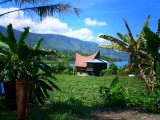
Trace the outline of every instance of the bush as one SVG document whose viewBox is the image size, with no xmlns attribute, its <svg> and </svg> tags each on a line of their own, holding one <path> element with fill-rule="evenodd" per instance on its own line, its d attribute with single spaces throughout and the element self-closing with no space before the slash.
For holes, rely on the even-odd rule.
<svg viewBox="0 0 160 120">
<path fill-rule="evenodd" d="M 120 76 L 121 75 L 125 74 L 124 68 L 118 68 L 117 72 Z"/>
<path fill-rule="evenodd" d="M 140 91 L 138 90 L 130 90 L 129 93 L 129 97 L 128 106 L 133 107 L 140 108 L 150 112 L 160 112 L 160 92 L 159 88 L 157 89 L 155 89 L 154 92 L 149 95 L 145 94 L 145 90 Z"/>
<path fill-rule="evenodd" d="M 106 70 L 102 70 L 100 74 L 102 75 L 100 76 L 111 75 L 115 72 L 111 69 L 104 69 Z"/>
<path fill-rule="evenodd" d="M 54 70 L 54 73 L 57 74 L 73 74 L 73 67 L 69 66 L 69 62 L 67 61 L 59 60 L 59 61 L 51 65 Z"/>
<path fill-rule="evenodd" d="M 156 112 L 160 112 L 160 90 L 159 89 L 155 89 L 153 93 L 149 95 L 144 97 L 143 102 L 143 108 L 148 111 Z"/>
<path fill-rule="evenodd" d="M 108 107 L 122 107 L 127 106 L 128 100 L 128 94 L 127 90 L 123 88 L 121 84 L 120 85 L 118 77 L 115 77 L 110 85 L 110 87 L 102 87 L 101 85 L 100 90 L 101 96 L 104 100 L 105 105 Z"/>
<path fill-rule="evenodd" d="M 116 74 L 117 74 L 118 68 L 115 63 L 111 63 L 109 67 L 109 69 L 113 70 L 113 73 Z"/>
</svg>

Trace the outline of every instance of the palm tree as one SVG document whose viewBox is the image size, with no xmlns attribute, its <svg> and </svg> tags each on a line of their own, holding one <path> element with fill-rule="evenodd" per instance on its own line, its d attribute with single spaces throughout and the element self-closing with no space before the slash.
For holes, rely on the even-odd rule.
<svg viewBox="0 0 160 120">
<path fill-rule="evenodd" d="M 28 16 L 29 15 L 33 15 L 29 13 L 34 13 L 38 15 L 39 16 L 41 20 L 48 16 L 54 16 L 57 12 L 60 15 L 66 15 L 70 13 L 74 13 L 78 16 L 81 11 L 80 8 L 75 7 L 73 6 L 69 3 L 61 3 L 61 2 L 56 4 L 52 3 L 50 5 L 48 0 L 41 1 L 43 0 L 0 0 L 0 5 L 3 4 L 1 5 L 8 3 L 12 5 L 17 5 L 18 9 L 16 10 L 9 11 L 5 13 L 1 14 L 0 15 L 1 16 L 14 12 L 22 11 L 29 12 Z"/>
</svg>

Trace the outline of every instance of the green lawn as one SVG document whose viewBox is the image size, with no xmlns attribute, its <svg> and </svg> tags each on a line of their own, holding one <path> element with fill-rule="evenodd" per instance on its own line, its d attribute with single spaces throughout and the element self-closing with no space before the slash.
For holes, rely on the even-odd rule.
<svg viewBox="0 0 160 120">
<path fill-rule="evenodd" d="M 86 77 L 71 76 L 65 75 L 60 75 L 56 76 L 57 80 L 53 81 L 60 87 L 61 91 L 56 90 L 50 93 L 52 97 L 46 100 L 46 105 L 38 107 L 39 108 L 31 106 L 30 109 L 29 120 L 34 120 L 38 119 L 47 120 L 70 120 L 74 119 L 74 120 L 82 118 L 90 119 L 90 115 L 93 110 L 101 109 L 103 106 L 103 100 L 100 96 L 99 92 L 100 86 L 109 86 L 111 82 L 115 76 L 110 76 L 94 77 L 90 76 Z M 140 80 L 138 80 L 135 78 L 131 78 L 123 76 L 119 77 L 119 79 L 122 84 L 122 85 L 126 87 L 126 89 L 140 89 L 143 85 Z M 6 110 L 5 108 L 1 109 L 0 110 L 0 120 L 16 120 L 16 112 Z M 2 104 L 0 107 L 3 107 Z M 2 103 L 2 98 L 1 101 Z"/>
</svg>

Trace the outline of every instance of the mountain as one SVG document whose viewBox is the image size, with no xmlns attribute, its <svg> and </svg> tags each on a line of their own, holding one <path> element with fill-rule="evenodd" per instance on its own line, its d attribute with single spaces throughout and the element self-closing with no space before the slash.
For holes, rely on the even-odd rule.
<svg viewBox="0 0 160 120">
<path fill-rule="evenodd" d="M 61 35 L 51 34 L 42 34 L 30 33 L 26 41 L 27 44 L 31 46 L 35 45 L 40 38 L 44 38 L 44 42 L 43 42 L 41 47 L 45 49 L 49 49 L 61 51 L 65 51 L 74 52 L 76 51 L 87 54 L 91 54 L 99 50 L 100 50 L 101 54 L 101 55 L 105 56 L 119 60 L 126 61 L 129 59 L 129 55 L 128 53 L 120 52 L 114 50 L 108 49 L 104 49 L 98 48 L 98 44 L 94 42 L 84 41 L 78 39 L 65 36 Z M 0 26 L 0 32 L 5 35 L 7 35 L 7 29 L 4 27 Z M 16 39 L 19 39 L 21 32 L 22 31 L 14 30 L 14 32 Z"/>
</svg>

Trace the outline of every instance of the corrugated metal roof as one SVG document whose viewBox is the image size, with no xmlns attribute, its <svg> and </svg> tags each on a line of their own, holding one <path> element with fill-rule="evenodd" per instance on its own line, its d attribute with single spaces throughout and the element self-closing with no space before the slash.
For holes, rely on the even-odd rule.
<svg viewBox="0 0 160 120">
<path fill-rule="evenodd" d="M 85 63 L 107 63 L 108 61 L 98 58 L 95 59 L 85 61 L 87 62 Z"/>
</svg>

